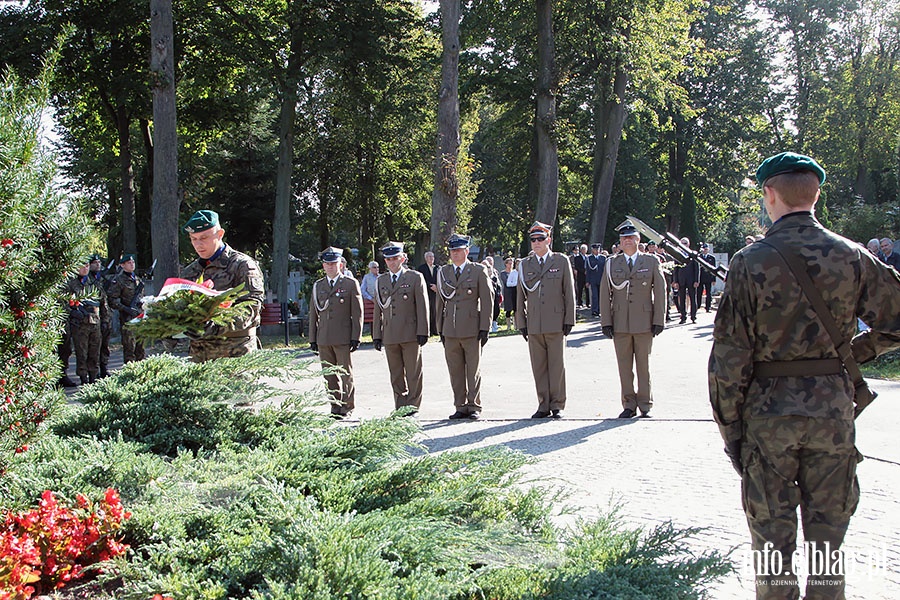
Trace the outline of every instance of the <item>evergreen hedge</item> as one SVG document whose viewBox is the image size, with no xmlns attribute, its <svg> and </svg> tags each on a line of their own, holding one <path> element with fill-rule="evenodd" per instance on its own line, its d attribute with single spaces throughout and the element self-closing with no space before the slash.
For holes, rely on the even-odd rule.
<svg viewBox="0 0 900 600">
<path fill-rule="evenodd" d="M 268 598 L 273 599 L 475 599 L 703 598 L 710 583 L 731 569 L 725 557 L 717 553 L 691 554 L 687 541 L 694 531 L 678 531 L 668 524 L 646 532 L 624 528 L 614 515 L 567 530 L 554 525 L 551 491 L 521 482 L 518 470 L 529 458 L 501 447 L 430 454 L 415 442 L 419 429 L 415 420 L 397 415 L 353 425 L 336 423 L 312 406 L 314 399 L 286 392 L 293 382 L 319 373 L 285 351 L 265 351 L 197 365 L 168 355 L 129 364 L 113 376 L 83 389 L 74 405 L 52 420 L 48 433 L 27 453 L 18 455 L 8 477 L 0 478 L 0 494 L 11 508 L 29 507 L 43 488 L 70 497 L 79 492 L 92 496 L 111 486 L 118 489 L 131 517 L 122 529 L 133 553 L 92 584 L 91 596 L 145 599 L 157 593 L 180 599 Z"/>
</svg>

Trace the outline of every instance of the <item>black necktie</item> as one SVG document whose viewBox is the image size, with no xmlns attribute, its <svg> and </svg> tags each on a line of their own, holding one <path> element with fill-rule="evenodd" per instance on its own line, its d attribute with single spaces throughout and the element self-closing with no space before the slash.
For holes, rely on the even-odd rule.
<svg viewBox="0 0 900 600">
<path fill-rule="evenodd" d="M 392 284 L 396 284 L 398 276 L 397 274 L 393 274 L 392 277 Z"/>
<path fill-rule="evenodd" d="M 329 284 L 332 289 L 334 288 L 335 282 L 334 280 L 329 280 Z"/>
<path fill-rule="evenodd" d="M 461 268 L 457 266 L 455 269 L 456 276 L 458 279 L 461 273 Z"/>
<path fill-rule="evenodd" d="M 633 258 L 629 256 L 627 260 L 628 262 L 629 269 L 632 269 L 633 267 Z"/>
</svg>

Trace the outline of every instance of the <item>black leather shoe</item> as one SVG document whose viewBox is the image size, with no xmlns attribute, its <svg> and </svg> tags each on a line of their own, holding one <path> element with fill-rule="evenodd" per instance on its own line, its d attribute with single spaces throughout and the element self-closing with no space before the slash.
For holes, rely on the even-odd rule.
<svg viewBox="0 0 900 600">
<path fill-rule="evenodd" d="M 686 318 L 681 318 L 679 322 L 679 324 L 685 324 L 686 322 Z"/>
<path fill-rule="evenodd" d="M 561 419 L 563 415 L 562 414 L 560 410 L 556 409 L 555 409 L 551 411 L 551 413 L 550 418 L 557 419 Z"/>
<path fill-rule="evenodd" d="M 67 376 L 62 376 L 58 381 L 58 386 L 68 388 L 77 387 L 78 384 L 72 380 Z"/>
<path fill-rule="evenodd" d="M 636 415 L 635 411 L 627 408 L 622 411 L 618 417 L 618 418 L 623 419 L 627 419 L 634 418 Z"/>
<path fill-rule="evenodd" d="M 466 419 L 473 420 L 479 420 L 480 418 L 480 412 L 473 412 L 466 415 Z"/>
<path fill-rule="evenodd" d="M 548 411 L 537 411 L 530 417 L 533 419 L 537 419 L 550 417 L 551 413 Z"/>
<path fill-rule="evenodd" d="M 464 419 L 468 418 L 468 414 L 460 411 L 456 411 L 447 418 L 455 420 L 458 419 Z"/>
<path fill-rule="evenodd" d="M 645 411 L 641 410 L 639 417 L 642 418 L 650 418 L 653 416 L 649 414 L 649 410 L 647 411 Z"/>
</svg>

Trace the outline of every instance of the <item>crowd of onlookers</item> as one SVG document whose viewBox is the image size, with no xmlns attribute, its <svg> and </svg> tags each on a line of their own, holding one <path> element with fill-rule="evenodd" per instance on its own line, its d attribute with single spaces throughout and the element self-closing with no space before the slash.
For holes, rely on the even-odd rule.
<svg viewBox="0 0 900 600">
<path fill-rule="evenodd" d="M 894 243 L 888 236 L 880 239 L 872 238 L 867 242 L 866 247 L 871 254 L 886 264 L 892 266 L 900 272 L 900 255 L 894 251 Z"/>
</svg>

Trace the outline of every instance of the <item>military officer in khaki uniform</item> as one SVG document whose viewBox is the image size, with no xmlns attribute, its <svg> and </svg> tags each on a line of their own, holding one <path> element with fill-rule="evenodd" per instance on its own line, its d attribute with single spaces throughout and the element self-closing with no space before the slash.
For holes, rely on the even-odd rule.
<svg viewBox="0 0 900 600">
<path fill-rule="evenodd" d="M 550 251 L 552 226 L 536 221 L 528 231 L 533 254 L 521 260 L 519 266 L 517 305 L 515 314 L 516 326 L 527 341 L 538 400 L 538 408 L 531 418 L 560 418 L 566 403 L 566 388 L 564 358 L 565 337 L 569 334 L 575 323 L 575 295 L 571 263 L 565 254 Z"/>
<path fill-rule="evenodd" d="M 712 411 L 733 464 L 741 476 L 741 493 L 755 555 L 757 599 L 795 600 L 801 597 L 794 565 L 799 505 L 806 548 L 828 552 L 824 561 L 809 564 L 805 599 L 843 599 L 845 595 L 841 545 L 860 496 L 855 468 L 862 457 L 855 448 L 854 384 L 835 345 L 849 352 L 859 364 L 900 346 L 900 276 L 857 244 L 822 227 L 813 214 L 826 173 L 813 158 L 788 152 L 769 157 L 759 167 L 755 176 L 763 192 L 764 206 L 773 223 L 764 239 L 744 247 L 733 256 L 715 322 L 709 368 L 709 388 Z M 834 323 L 838 337 L 836 344 L 785 258 L 804 268 Z M 857 335 L 857 317 L 872 328 Z M 800 551 L 803 562 L 812 555 Z"/>
<path fill-rule="evenodd" d="M 209 210 L 196 211 L 184 227 L 199 258 L 183 269 L 181 275 L 184 279 L 213 281 L 215 290 L 226 290 L 244 284 L 243 294 L 234 302 L 250 304 L 250 309 L 247 315 L 237 320 L 230 326 L 224 329 L 211 323 L 203 335 L 193 337 L 190 346 L 190 356 L 196 363 L 218 358 L 239 356 L 256 350 L 259 346 L 256 329 L 260 323 L 261 311 L 265 296 L 263 276 L 256 262 L 250 257 L 229 247 L 223 240 L 225 231 L 220 227 L 218 214 Z"/>
<path fill-rule="evenodd" d="M 342 248 L 328 247 L 320 253 L 325 276 L 314 283 L 311 295 L 309 317 L 309 337 L 311 350 L 319 354 L 323 367 L 337 366 L 344 370 L 342 374 L 332 373 L 325 375 L 331 402 L 331 414 L 336 418 L 349 417 L 355 407 L 355 391 L 352 368 L 351 353 L 358 349 L 363 319 L 363 307 L 359 283 L 354 278 L 344 276 L 341 272 Z"/>
<path fill-rule="evenodd" d="M 389 272 L 380 275 L 377 279 L 372 329 L 374 347 L 378 350 L 384 349 L 387 359 L 396 408 L 413 405 L 417 411 L 421 404 L 423 384 L 421 347 L 427 343 L 429 332 L 428 300 L 424 278 L 420 272 L 405 267 L 406 256 L 401 242 L 390 242 L 381 250 Z"/>
<path fill-rule="evenodd" d="M 620 378 L 622 411 L 618 418 L 634 418 L 640 408 L 640 417 L 648 417 L 653 404 L 650 374 L 650 355 L 652 348 L 652 338 L 663 331 L 667 298 L 665 281 L 660 262 L 656 257 L 639 251 L 640 234 L 629 220 L 618 228 L 620 253 L 610 258 L 606 266 L 606 274 L 600 284 L 601 326 L 605 335 L 613 339 Z M 634 386 L 635 370 L 637 375 L 638 388 L 636 392 Z"/>
<path fill-rule="evenodd" d="M 119 311 L 121 330 L 121 337 L 124 363 L 143 360 L 145 356 L 142 343 L 136 339 L 132 330 L 124 325 L 142 312 L 141 301 L 143 294 L 144 284 L 135 272 L 136 264 L 136 254 L 125 254 L 120 264 L 122 270 L 112 279 L 108 294 L 110 308 Z"/>
<path fill-rule="evenodd" d="M 436 324 L 444 348 L 454 399 L 455 411 L 449 419 L 478 419 L 482 408 L 480 395 L 481 381 L 480 367 L 481 349 L 488 340 L 493 307 L 493 290 L 485 268 L 468 260 L 470 240 L 467 236 L 454 234 L 447 240 L 451 264 L 444 265 L 437 272 Z"/>
</svg>

